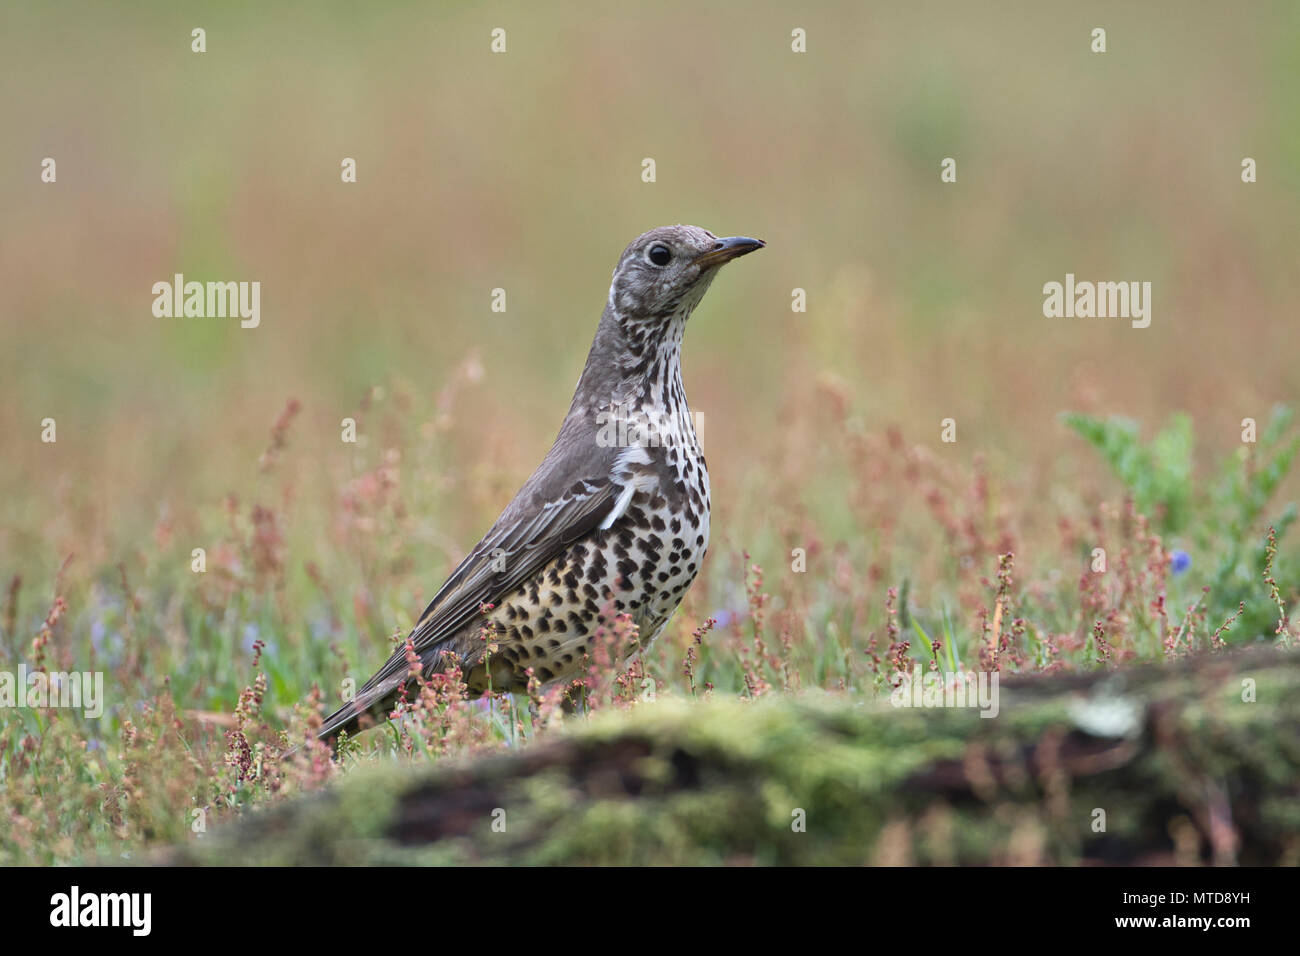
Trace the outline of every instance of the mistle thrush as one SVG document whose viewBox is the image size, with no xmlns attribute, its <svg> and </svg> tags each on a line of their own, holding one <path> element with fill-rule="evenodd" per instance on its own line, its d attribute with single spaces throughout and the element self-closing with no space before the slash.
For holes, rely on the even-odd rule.
<svg viewBox="0 0 1300 956">
<path fill-rule="evenodd" d="M 724 263 L 765 246 L 762 241 L 745 237 L 719 238 L 699 227 L 678 225 L 650 230 L 627 246 L 615 269 L 606 304 L 570 408 L 550 452 L 487 533 L 434 596 L 408 638 L 426 677 L 458 664 L 471 694 L 526 691 L 529 667 L 542 685 L 571 680 L 583 674 L 595 632 L 610 611 L 631 616 L 643 646 L 656 639 L 699 571 L 709 542 L 710 482 L 682 385 L 679 352 L 687 320 Z M 363 714 L 384 718 L 404 687 L 414 681 L 404 644 L 350 701 L 325 720 L 319 736 L 333 739 L 342 729 L 355 733 Z M 497 652 L 485 655 L 484 633 L 489 633 Z"/>
</svg>

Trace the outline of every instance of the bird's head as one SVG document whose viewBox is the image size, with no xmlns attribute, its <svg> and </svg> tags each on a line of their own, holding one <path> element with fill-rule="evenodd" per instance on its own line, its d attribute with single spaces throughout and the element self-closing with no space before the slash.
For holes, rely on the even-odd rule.
<svg viewBox="0 0 1300 956">
<path fill-rule="evenodd" d="M 652 229 L 631 242 L 623 253 L 614 272 L 608 303 L 625 324 L 645 323 L 656 327 L 679 315 L 685 317 L 697 305 L 720 267 L 728 261 L 763 247 L 764 241 L 741 236 L 721 238 L 702 228 L 688 225 L 676 225 Z"/>
</svg>

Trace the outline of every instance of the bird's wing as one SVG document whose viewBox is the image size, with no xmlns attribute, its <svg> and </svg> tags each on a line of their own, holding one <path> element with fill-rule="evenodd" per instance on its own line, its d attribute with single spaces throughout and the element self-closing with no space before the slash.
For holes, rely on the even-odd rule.
<svg viewBox="0 0 1300 956">
<path fill-rule="evenodd" d="M 424 611 L 408 639 L 426 663 L 436 659 L 436 647 L 480 616 L 482 604 L 495 604 L 544 567 L 572 543 L 601 526 L 621 508 L 626 510 L 628 499 L 622 486 L 606 474 L 573 480 L 558 494 L 546 488 L 562 476 L 538 471 L 484 537 L 454 571 Z M 364 699 L 373 687 L 395 688 L 401 683 L 409 667 L 403 645 L 357 694 Z"/>
<path fill-rule="evenodd" d="M 448 579 L 418 621 L 411 638 L 417 651 L 434 645 L 480 614 L 481 604 L 495 603 L 518 587 L 575 541 L 596 529 L 615 508 L 619 489 L 607 476 L 576 481 L 560 497 L 520 509 L 510 508 Z"/>
</svg>

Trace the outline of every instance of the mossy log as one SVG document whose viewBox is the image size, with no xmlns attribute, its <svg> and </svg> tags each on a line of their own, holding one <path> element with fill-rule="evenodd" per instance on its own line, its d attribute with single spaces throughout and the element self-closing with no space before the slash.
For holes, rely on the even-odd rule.
<svg viewBox="0 0 1300 956">
<path fill-rule="evenodd" d="M 520 750 L 424 767 L 391 763 L 360 768 L 324 791 L 285 802 L 155 859 L 167 863 L 268 864 L 1139 864 L 1187 863 L 1294 864 L 1300 856 L 1300 655 L 1269 650 L 1216 655 L 1140 669 L 1002 680 L 997 718 L 981 718 L 977 710 L 900 708 L 843 694 L 774 695 L 756 702 L 720 698 L 698 703 L 669 699 L 567 721 L 564 729 Z"/>
</svg>

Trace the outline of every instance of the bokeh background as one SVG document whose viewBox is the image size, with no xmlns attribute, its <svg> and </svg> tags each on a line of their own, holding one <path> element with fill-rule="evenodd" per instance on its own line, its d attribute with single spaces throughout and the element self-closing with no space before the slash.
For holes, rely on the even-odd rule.
<svg viewBox="0 0 1300 956">
<path fill-rule="evenodd" d="M 58 573 L 98 595 L 100 618 L 135 589 L 188 569 L 192 547 L 214 546 L 215 529 L 263 537 L 280 593 L 318 572 L 334 606 L 356 612 L 369 651 L 406 624 L 543 455 L 571 397 L 620 249 L 645 228 L 678 221 L 767 239 L 768 249 L 727 269 L 690 325 L 683 363 L 714 478 L 714 569 L 699 610 L 725 606 L 740 585 L 740 554 L 782 565 L 792 544 L 840 554 L 839 574 L 863 572 L 875 541 L 848 517 L 879 466 L 841 454 L 849 435 L 871 435 L 992 476 L 1025 550 L 1087 500 L 1118 493 L 1106 469 L 1057 418 L 1062 410 L 1133 416 L 1148 432 L 1182 410 L 1194 419 L 1199 463 L 1239 447 L 1240 420 L 1295 397 L 1300 197 L 1300 16 L 1294 3 L 1014 4 L 664 4 L 598 4 L 6 4 L 0 42 L 7 91 L 0 101 L 0 363 L 0 573 L 22 577 L 14 650 L 45 615 Z M 1154 321 L 1142 331 L 1119 319 L 1044 319 L 1041 286 L 1070 272 L 1082 279 L 1151 281 Z M 188 279 L 262 282 L 262 327 L 243 331 L 235 319 L 155 319 L 151 286 L 179 271 Z M 947 555 L 918 521 L 917 487 L 901 479 L 880 486 L 872 507 L 899 515 L 890 546 L 919 573 Z M 292 400 L 300 410 L 268 462 L 273 424 Z M 164 586 L 180 647 L 185 629 L 183 593 Z M 358 418 L 361 444 L 338 440 L 343 417 Z M 341 158 L 357 159 L 359 183 L 340 183 Z M 958 443 L 938 442 L 943 417 L 957 419 Z M 57 419 L 58 444 L 39 442 L 42 418 Z M 942 158 L 958 160 L 958 183 L 940 183 Z M 216 554 L 235 587 L 250 570 Z M 1242 157 L 1258 160 L 1259 182 L 1241 183 Z M 57 159 L 58 184 L 39 181 L 44 156 Z M 1107 29 L 1108 53 L 1090 52 L 1090 30 Z M 506 28 L 508 53 L 490 53 L 492 28 Z M 808 312 L 791 313 L 792 288 L 807 290 Z M 207 30 L 207 53 L 190 52 L 193 27 Z M 507 289 L 508 312 L 489 310 L 494 287 Z M 807 53 L 791 52 L 792 28 L 807 30 Z M 657 182 L 641 182 L 642 158 L 656 159 Z"/>
</svg>

